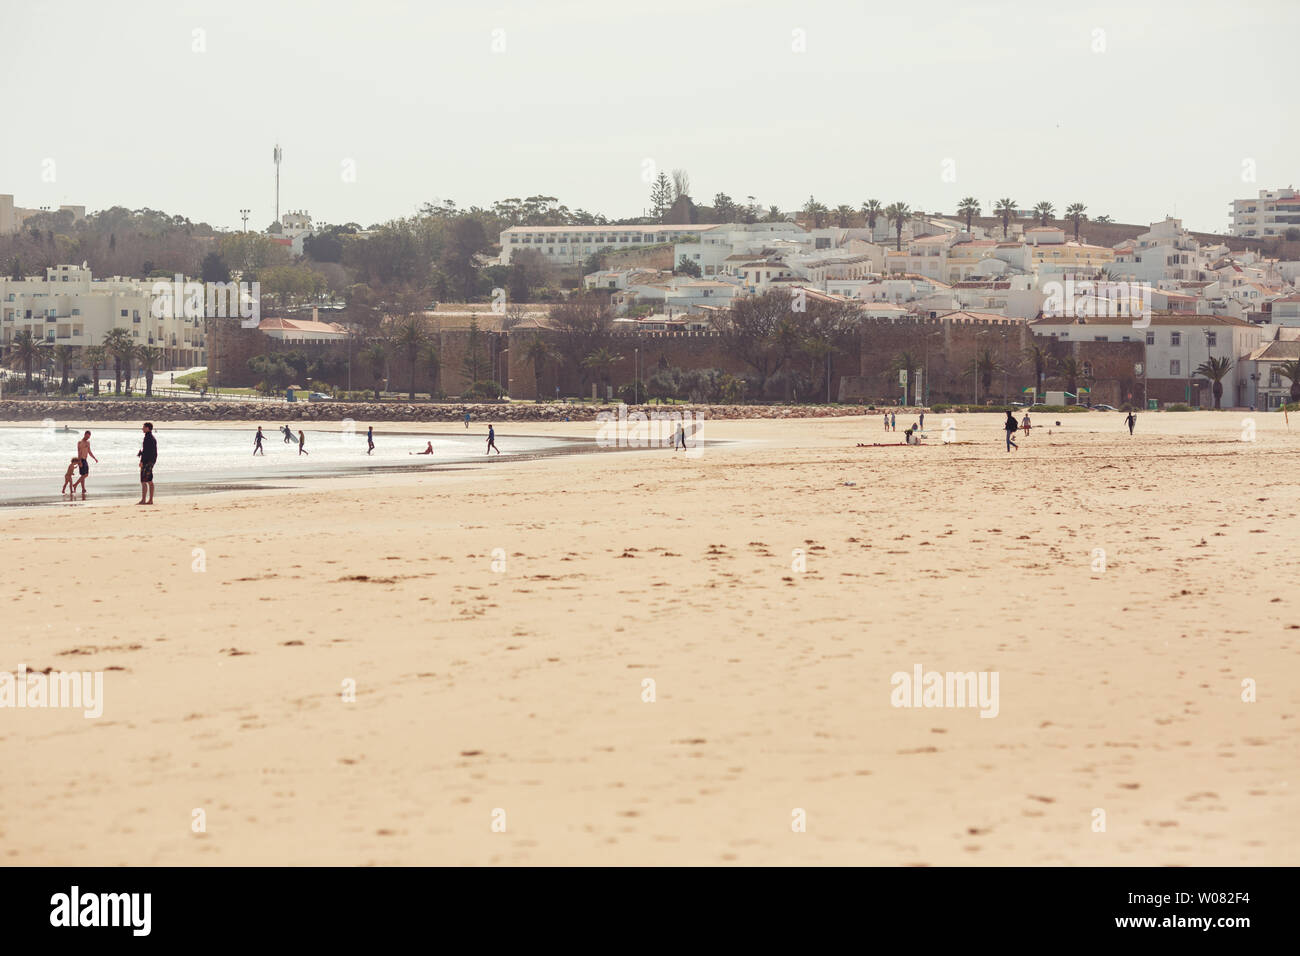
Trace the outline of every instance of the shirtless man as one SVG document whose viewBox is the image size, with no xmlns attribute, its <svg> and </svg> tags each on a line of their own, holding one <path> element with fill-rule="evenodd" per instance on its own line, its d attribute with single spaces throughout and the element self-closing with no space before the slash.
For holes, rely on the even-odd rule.
<svg viewBox="0 0 1300 956">
<path fill-rule="evenodd" d="M 80 484 L 83 500 L 86 496 L 86 479 L 89 473 L 89 466 L 88 459 L 93 459 L 97 465 L 99 461 L 91 449 L 90 444 L 91 431 L 87 430 L 77 445 L 77 456 L 79 460 L 79 480 L 73 486 L 72 492 L 75 493 L 76 485 Z"/>
</svg>

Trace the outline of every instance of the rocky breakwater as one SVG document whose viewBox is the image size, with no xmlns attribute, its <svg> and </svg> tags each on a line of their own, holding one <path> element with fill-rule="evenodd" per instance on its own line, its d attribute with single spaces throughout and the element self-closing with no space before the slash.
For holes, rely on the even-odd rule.
<svg viewBox="0 0 1300 956">
<path fill-rule="evenodd" d="M 88 421 L 256 421 L 274 423 L 293 421 L 337 422 L 347 419 L 359 422 L 461 422 L 467 409 L 475 422 L 593 421 L 602 415 L 619 416 L 619 405 L 607 405 L 517 402 L 513 403 L 448 403 L 278 402 L 130 400 L 65 401 L 43 400 L 0 400 L 0 421 L 53 421 L 59 424 Z M 628 406 L 621 414 L 688 414 L 709 419 L 778 419 L 836 417 L 865 414 L 862 406 L 656 405 Z"/>
</svg>

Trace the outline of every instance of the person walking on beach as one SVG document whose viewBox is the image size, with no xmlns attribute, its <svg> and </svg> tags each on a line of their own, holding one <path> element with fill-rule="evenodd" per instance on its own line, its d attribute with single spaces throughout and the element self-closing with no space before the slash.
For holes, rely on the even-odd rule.
<svg viewBox="0 0 1300 956">
<path fill-rule="evenodd" d="M 74 476 L 76 475 L 80 462 L 79 457 L 73 456 L 67 469 L 61 493 L 67 492 L 71 489 L 75 490 L 77 480 Z"/>
<path fill-rule="evenodd" d="M 471 416 L 470 411 L 466 410 L 463 417 L 465 428 L 468 430 L 470 424 Z"/>
<path fill-rule="evenodd" d="M 373 451 L 375 447 L 373 439 L 373 426 L 369 426 L 367 434 L 368 448 L 367 454 L 370 455 Z"/>
<path fill-rule="evenodd" d="M 1133 435 L 1136 422 L 1136 416 L 1134 412 L 1130 410 L 1125 420 L 1131 436 Z"/>
<path fill-rule="evenodd" d="M 1004 427 L 1006 435 L 1007 452 L 1009 452 L 1014 448 L 1018 449 L 1018 446 L 1014 440 L 1014 433 L 1018 430 L 1019 426 L 1015 418 L 1014 413 L 1009 410 L 1006 413 L 1007 417 L 1004 423 Z"/>
<path fill-rule="evenodd" d="M 300 456 L 305 454 L 310 455 L 305 450 L 305 436 L 303 431 L 299 429 L 298 436 L 298 450 Z"/>
<path fill-rule="evenodd" d="M 287 424 L 282 426 L 281 430 L 284 436 L 284 443 L 292 443 L 292 435 L 291 430 Z"/>
<path fill-rule="evenodd" d="M 487 451 L 484 453 L 489 455 L 492 450 L 496 450 L 498 454 L 500 454 L 499 449 L 495 444 L 495 434 L 493 426 L 489 423 L 489 429 L 487 439 Z"/>
<path fill-rule="evenodd" d="M 687 449 L 684 425 L 680 420 L 676 427 L 676 431 L 673 437 L 673 448 L 674 452 L 680 448 L 685 451 Z"/>
<path fill-rule="evenodd" d="M 925 413 L 923 411 L 919 413 L 919 422 L 917 426 L 918 430 L 923 430 Z"/>
<path fill-rule="evenodd" d="M 896 433 L 896 413 L 892 412 L 890 414 L 890 430 Z"/>
<path fill-rule="evenodd" d="M 153 505 L 154 483 L 153 469 L 157 459 L 157 442 L 152 433 L 153 428 L 152 423 L 147 422 L 142 425 L 144 436 L 141 450 L 138 454 L 140 464 L 141 500 L 136 504 L 141 505 Z"/>
<path fill-rule="evenodd" d="M 79 483 L 81 487 L 83 500 L 86 495 L 86 479 L 89 473 L 89 464 L 88 459 L 94 459 L 97 465 L 99 461 L 91 449 L 90 444 L 91 431 L 87 430 L 77 445 L 77 455 L 79 459 Z"/>
<path fill-rule="evenodd" d="M 260 453 L 264 456 L 263 442 L 264 438 L 262 427 L 258 426 L 255 438 L 254 456 Z"/>
<path fill-rule="evenodd" d="M 890 429 L 890 415 L 887 409 L 883 411 L 884 429 L 887 433 Z"/>
<path fill-rule="evenodd" d="M 1021 422 L 1021 428 L 1026 436 L 1029 434 L 1031 426 L 1030 417 L 1027 411 Z"/>
</svg>

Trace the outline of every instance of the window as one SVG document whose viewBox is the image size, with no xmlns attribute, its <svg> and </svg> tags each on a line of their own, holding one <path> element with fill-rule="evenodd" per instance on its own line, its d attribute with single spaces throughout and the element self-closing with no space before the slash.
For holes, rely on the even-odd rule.
<svg viewBox="0 0 1300 956">
<path fill-rule="evenodd" d="M 128 310 L 124 309 L 123 308 L 120 312 L 120 316 L 124 318 L 128 316 Z"/>
<path fill-rule="evenodd" d="M 1094 341 L 1099 342 L 1108 342 L 1108 336 L 1094 336 Z"/>
<path fill-rule="evenodd" d="M 1181 361 L 1176 359 L 1170 361 L 1169 372 L 1170 376 L 1181 376 Z"/>
<path fill-rule="evenodd" d="M 1179 346 L 1181 343 L 1181 333 L 1176 331 L 1171 333 L 1170 340 L 1170 346 Z"/>
<path fill-rule="evenodd" d="M 1207 332 L 1206 335 L 1207 347 L 1215 347 L 1217 343 L 1217 332 Z"/>
<path fill-rule="evenodd" d="M 1145 340 L 1147 345 L 1152 346 L 1156 344 L 1156 337 L 1154 332 L 1149 331 L 1146 333 Z"/>
</svg>

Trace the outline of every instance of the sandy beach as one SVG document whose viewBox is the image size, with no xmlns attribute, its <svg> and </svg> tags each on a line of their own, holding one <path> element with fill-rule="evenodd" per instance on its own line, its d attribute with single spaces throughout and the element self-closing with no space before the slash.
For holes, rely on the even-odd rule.
<svg viewBox="0 0 1300 956">
<path fill-rule="evenodd" d="M 117 499 L 0 512 L 6 580 L 2 670 L 103 671 L 103 716 L 93 720 L 72 709 L 0 709 L 0 851 L 6 864 L 492 864 L 1275 865 L 1295 862 L 1300 837 L 1295 775 L 1300 762 L 1300 601 L 1292 580 L 1300 559 L 1300 421 L 1290 431 L 1280 414 L 1254 414 L 1255 441 L 1243 441 L 1243 413 L 1143 414 L 1131 439 L 1117 414 L 1040 415 L 1017 453 L 1005 453 L 997 416 L 956 416 L 956 443 L 940 444 L 943 414 L 928 415 L 926 446 L 859 448 L 857 442 L 902 442 L 904 425 L 886 435 L 878 417 L 706 423 L 708 443 L 695 459 L 664 449 L 487 463 L 476 469 L 290 482 L 286 489 L 171 495 L 162 444 L 152 511 Z M 894 707 L 891 676 L 923 671 L 997 673 L 997 716 L 969 707 Z M 519 424 L 514 433 L 595 438 L 594 424 Z"/>
</svg>

